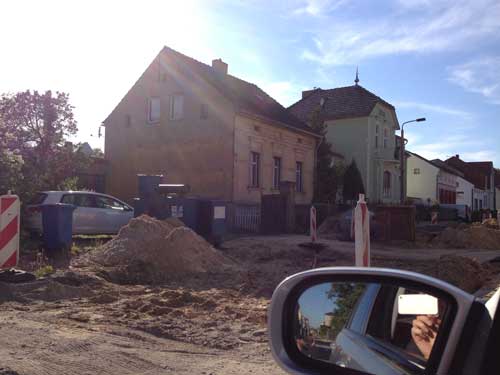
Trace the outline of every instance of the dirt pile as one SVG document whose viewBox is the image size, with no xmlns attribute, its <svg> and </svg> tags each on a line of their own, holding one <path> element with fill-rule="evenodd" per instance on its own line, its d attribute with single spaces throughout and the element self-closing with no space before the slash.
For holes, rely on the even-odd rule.
<svg viewBox="0 0 500 375">
<path fill-rule="evenodd" d="M 479 262 L 474 259 L 452 255 L 444 255 L 446 256 L 441 256 L 436 265 L 436 277 L 454 285 L 470 293 L 472 293 L 479 289 L 486 281 L 489 275 L 488 270 L 482 266 Z"/>
<path fill-rule="evenodd" d="M 475 249 L 496 250 L 500 250 L 500 230 L 489 222 L 484 224 L 475 223 L 471 225 L 461 224 L 454 228 L 450 227 L 447 228 L 432 241 L 432 245 L 441 247 Z"/>
<path fill-rule="evenodd" d="M 196 275 L 222 272 L 227 270 L 230 265 L 229 261 L 206 241 L 176 219 L 162 221 L 143 215 L 130 221 L 128 225 L 122 228 L 116 237 L 93 252 L 83 259 L 83 263 L 91 263 L 98 266 L 101 275 L 111 281 L 124 284 L 134 284 L 162 282 L 192 277 Z M 77 263 L 82 264 L 81 260 Z"/>
</svg>

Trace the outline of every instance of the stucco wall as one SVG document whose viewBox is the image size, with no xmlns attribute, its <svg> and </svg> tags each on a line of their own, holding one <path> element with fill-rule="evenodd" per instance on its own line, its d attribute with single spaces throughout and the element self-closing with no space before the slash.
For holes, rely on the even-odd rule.
<svg viewBox="0 0 500 375">
<path fill-rule="evenodd" d="M 272 189 L 273 181 L 273 157 L 280 157 L 282 165 L 281 176 L 282 181 L 295 181 L 296 161 L 303 162 L 303 192 L 296 192 L 296 203 L 305 204 L 312 202 L 313 192 L 313 177 L 315 145 L 316 141 L 314 137 L 269 125 L 257 120 L 237 115 L 235 123 L 235 146 L 234 169 L 235 173 L 234 184 L 234 200 L 241 202 L 260 202 L 262 194 L 278 193 Z M 258 152 L 260 156 L 260 188 L 250 187 L 250 158 L 251 152 Z"/>
<path fill-rule="evenodd" d="M 500 210 L 500 188 L 496 188 L 496 210 Z"/>
<path fill-rule="evenodd" d="M 137 196 L 137 185 L 136 174 L 140 173 L 153 174 L 165 174 L 167 183 L 186 183 L 190 185 L 192 194 L 210 198 L 231 200 L 232 196 L 233 146 L 234 112 L 231 104 L 207 83 L 186 78 L 175 66 L 169 66 L 168 71 L 163 67 L 159 73 L 159 64 L 155 60 L 113 111 L 106 121 L 105 156 L 109 163 L 109 173 L 107 177 L 107 192 L 129 202 L 133 197 Z M 171 94 L 184 94 L 184 116 L 182 120 L 169 120 L 170 98 Z M 159 96 L 161 100 L 161 118 L 157 124 L 148 123 L 148 98 L 152 96 Z M 208 119 L 200 119 L 201 104 L 208 105 Z"/>
<path fill-rule="evenodd" d="M 327 121 L 326 123 L 328 127 L 326 139 L 332 146 L 333 151 L 340 153 L 344 156 L 346 165 L 349 165 L 354 159 L 361 174 L 367 195 L 370 200 L 371 193 L 368 189 L 368 166 L 369 160 L 367 141 L 368 143 L 368 117 L 357 118 Z"/>
<path fill-rule="evenodd" d="M 437 177 L 440 169 L 436 167 L 416 156 L 410 156 L 407 160 L 407 196 L 422 199 L 426 204 L 428 199 L 430 199 L 431 203 L 437 200 Z M 415 169 L 419 169 L 420 173 L 415 175 Z"/>
<path fill-rule="evenodd" d="M 457 179 L 458 185 L 456 189 L 457 193 L 457 204 L 465 204 L 472 208 L 472 193 L 474 186 L 473 184 L 461 177 L 457 176 Z"/>
</svg>

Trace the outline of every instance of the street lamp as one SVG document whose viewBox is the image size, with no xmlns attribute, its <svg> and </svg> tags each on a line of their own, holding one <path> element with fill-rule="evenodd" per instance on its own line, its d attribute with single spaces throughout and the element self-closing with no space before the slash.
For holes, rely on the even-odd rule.
<svg viewBox="0 0 500 375">
<path fill-rule="evenodd" d="M 413 120 L 407 121 L 402 123 L 401 128 L 401 134 L 400 157 L 400 203 L 404 205 L 405 197 L 405 185 L 406 181 L 404 171 L 405 173 L 405 165 L 404 161 L 405 149 L 404 126 L 406 124 L 414 122 L 422 122 L 426 121 L 426 118 L 418 118 Z"/>
</svg>

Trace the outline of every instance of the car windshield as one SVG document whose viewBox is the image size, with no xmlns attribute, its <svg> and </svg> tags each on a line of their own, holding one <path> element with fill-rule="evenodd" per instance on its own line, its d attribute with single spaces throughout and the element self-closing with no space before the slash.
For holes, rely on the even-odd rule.
<svg viewBox="0 0 500 375">
<path fill-rule="evenodd" d="M 0 315 L 0 371 L 22 374 L 139 374 L 143 373 L 230 374 L 280 374 L 269 347 L 267 314 L 275 288 L 287 277 L 310 269 L 348 266 L 398 269 L 425 274 L 452 284 L 474 296 L 486 299 L 500 282 L 500 0 L 214 0 L 107 0 L 13 0 L 0 2 Z M 366 338 L 382 340 L 367 324 L 368 314 L 346 315 L 337 323 L 364 329 Z M 411 323 L 396 315 L 389 320 L 404 328 L 395 351 L 399 355 L 408 348 Z M 333 343 L 317 333 L 316 347 L 326 357 Z M 415 366 L 434 365 L 429 349 L 412 362 Z M 364 299 L 367 312 L 373 301 Z"/>
</svg>

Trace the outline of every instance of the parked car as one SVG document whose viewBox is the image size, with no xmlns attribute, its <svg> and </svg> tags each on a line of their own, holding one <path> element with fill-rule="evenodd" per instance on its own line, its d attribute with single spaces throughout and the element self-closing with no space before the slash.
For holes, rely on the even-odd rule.
<svg viewBox="0 0 500 375">
<path fill-rule="evenodd" d="M 42 209 L 43 205 L 62 203 L 75 205 L 76 207 L 73 213 L 73 234 L 114 234 L 118 232 L 121 227 L 127 224 L 134 215 L 133 208 L 127 204 L 109 195 L 87 191 L 46 191 L 38 193 L 26 207 L 24 215 L 24 225 L 30 232 L 42 234 Z"/>
<path fill-rule="evenodd" d="M 500 311 L 498 307 L 500 288 L 486 303 L 458 288 L 440 280 L 413 272 L 376 268 L 334 267 L 307 271 L 288 277 L 278 286 L 273 295 L 269 311 L 268 326 L 272 354 L 282 368 L 292 374 L 369 374 L 373 375 L 468 374 L 500 374 L 500 359 L 497 352 L 500 339 Z M 314 343 L 330 339 L 330 356 L 314 350 Z"/>
</svg>

